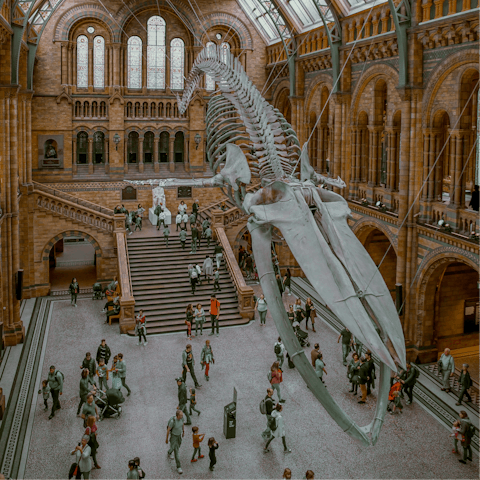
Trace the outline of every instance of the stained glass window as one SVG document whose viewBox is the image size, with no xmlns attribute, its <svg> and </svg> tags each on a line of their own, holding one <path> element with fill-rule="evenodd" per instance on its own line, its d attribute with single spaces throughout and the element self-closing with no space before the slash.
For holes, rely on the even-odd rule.
<svg viewBox="0 0 480 480">
<path fill-rule="evenodd" d="M 94 58 L 94 88 L 104 88 L 105 66 L 104 58 L 105 56 L 105 41 L 102 36 L 98 36 L 94 38 L 94 48 L 93 52 Z"/>
<path fill-rule="evenodd" d="M 88 39 L 86 35 L 82 35 L 77 38 L 77 88 L 88 88 Z"/>
<path fill-rule="evenodd" d="M 215 83 L 214 78 L 208 75 L 205 75 L 205 89 L 208 91 L 213 91 L 215 88 Z M 214 43 L 210 41 L 211 42 L 207 42 L 206 47 L 209 48 L 215 48 L 215 44 Z"/>
<path fill-rule="evenodd" d="M 150 89 L 165 89 L 165 59 L 166 55 L 165 38 L 165 22 L 163 18 L 159 16 L 151 16 L 147 23 L 148 40 L 147 53 L 147 87 Z"/>
<path fill-rule="evenodd" d="M 181 38 L 176 38 L 171 41 L 170 46 L 171 72 L 171 83 L 170 87 L 174 90 L 183 90 L 184 86 L 184 65 L 185 47 L 184 42 Z"/>
<path fill-rule="evenodd" d="M 138 89 L 142 87 L 142 40 L 137 36 L 133 36 L 128 39 L 128 88 L 136 88 Z"/>
<path fill-rule="evenodd" d="M 224 42 L 221 45 L 221 59 L 225 64 L 227 61 L 228 55 L 230 52 L 230 46 L 228 43 Z"/>
</svg>

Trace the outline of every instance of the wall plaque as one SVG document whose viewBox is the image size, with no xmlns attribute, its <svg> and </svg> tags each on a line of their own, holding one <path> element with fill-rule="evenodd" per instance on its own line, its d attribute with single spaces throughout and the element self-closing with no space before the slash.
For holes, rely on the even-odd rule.
<svg viewBox="0 0 480 480">
<path fill-rule="evenodd" d="M 57 168 L 63 168 L 64 162 L 64 135 L 38 135 L 38 160 L 39 168 L 44 168 L 48 169 Z"/>
<path fill-rule="evenodd" d="M 192 198 L 192 187 L 190 186 L 181 186 L 177 188 L 177 198 Z"/>
<path fill-rule="evenodd" d="M 137 200 L 137 191 L 134 187 L 130 186 L 125 187 L 127 188 L 122 189 L 122 200 Z"/>
</svg>

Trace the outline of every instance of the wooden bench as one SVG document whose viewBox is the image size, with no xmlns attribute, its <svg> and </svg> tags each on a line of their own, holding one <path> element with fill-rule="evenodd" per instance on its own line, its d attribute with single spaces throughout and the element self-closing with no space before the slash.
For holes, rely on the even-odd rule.
<svg viewBox="0 0 480 480">
<path fill-rule="evenodd" d="M 109 325 L 111 325 L 112 320 L 119 320 L 120 318 L 121 312 L 121 308 L 120 311 L 117 315 L 112 315 L 106 318 L 108 318 Z M 108 311 L 112 311 L 114 308 L 113 306 L 109 306 L 108 309 Z"/>
</svg>

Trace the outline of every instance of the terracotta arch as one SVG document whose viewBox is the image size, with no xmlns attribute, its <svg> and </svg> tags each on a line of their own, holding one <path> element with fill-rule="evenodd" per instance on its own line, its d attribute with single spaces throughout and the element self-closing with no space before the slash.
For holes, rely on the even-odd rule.
<svg viewBox="0 0 480 480">
<path fill-rule="evenodd" d="M 253 50 L 253 43 L 251 34 L 248 28 L 239 18 L 224 12 L 214 12 L 216 13 L 209 14 L 203 17 L 204 24 L 203 25 L 206 30 L 217 27 L 226 26 L 228 30 L 234 31 L 240 41 L 240 49 Z"/>
<path fill-rule="evenodd" d="M 290 83 L 288 79 L 284 79 L 277 84 L 274 89 L 273 92 L 272 98 L 270 103 L 275 107 L 277 107 L 278 100 L 279 96 L 284 94 L 284 90 L 287 90 L 289 94 L 289 87 Z"/>
<path fill-rule="evenodd" d="M 69 230 L 57 234 L 49 241 L 41 252 L 42 258 L 39 260 L 44 261 L 48 261 L 51 248 L 60 240 L 65 238 L 74 236 L 83 238 L 93 245 L 95 252 L 95 256 L 97 260 L 102 258 L 102 250 L 97 240 L 88 233 L 77 230 Z"/>
<path fill-rule="evenodd" d="M 325 73 L 321 73 L 316 75 L 314 80 L 309 86 L 305 94 L 305 111 L 308 111 L 312 102 L 313 97 L 315 93 L 325 87 L 331 92 L 333 85 L 332 77 Z M 335 103 L 331 97 L 330 102 Z"/>
<path fill-rule="evenodd" d="M 353 225 L 352 230 L 363 245 L 366 239 L 371 232 L 376 229 L 383 233 L 387 238 L 391 244 L 394 249 L 396 255 L 398 255 L 398 239 L 396 235 L 391 232 L 385 225 L 385 224 L 378 220 L 373 218 L 367 218 L 360 220 Z"/>
</svg>

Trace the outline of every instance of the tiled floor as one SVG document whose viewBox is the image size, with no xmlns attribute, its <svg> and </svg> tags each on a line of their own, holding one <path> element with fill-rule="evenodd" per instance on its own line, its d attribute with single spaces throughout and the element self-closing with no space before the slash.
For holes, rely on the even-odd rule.
<svg viewBox="0 0 480 480">
<path fill-rule="evenodd" d="M 93 265 L 83 265 L 79 266 L 57 267 L 50 270 L 51 291 L 63 291 L 68 289 L 73 277 L 76 277 L 81 289 L 90 288 L 96 281 L 97 276 L 96 273 L 96 267 Z"/>
<path fill-rule="evenodd" d="M 286 400 L 284 411 L 288 444 L 293 452 L 285 457 L 280 440 L 273 441 L 270 453 L 264 455 L 261 433 L 265 426 L 265 418 L 260 414 L 258 405 L 268 386 L 267 371 L 275 358 L 273 347 L 277 334 L 272 319 L 268 316 L 266 328 L 255 322 L 247 326 L 221 330 L 220 337 L 201 337 L 192 339 L 193 350 L 197 363 L 197 375 L 203 387 L 197 391 L 198 408 L 203 412 L 199 418 L 194 414 L 193 421 L 207 437 L 214 436 L 220 445 L 215 473 L 208 470 L 208 456 L 196 463 L 190 463 L 192 452 L 191 431 L 187 427 L 180 453 L 185 478 L 280 478 L 285 467 L 291 468 L 294 478 L 304 478 L 307 469 L 313 470 L 318 478 L 478 478 L 478 457 L 474 456 L 474 464 L 462 465 L 451 451 L 450 434 L 417 404 L 405 407 L 402 416 L 387 416 L 379 441 L 375 447 L 365 448 L 345 434 L 325 412 L 306 387 L 298 373 L 285 365 L 283 390 Z M 177 389 L 175 378 L 181 371 L 181 353 L 187 342 L 186 335 L 180 334 L 151 337 L 146 347 L 137 346 L 136 339 L 119 335 L 117 325 L 109 327 L 103 323 L 102 302 L 85 299 L 78 302 L 78 308 L 71 307 L 68 300 L 55 303 L 42 374 L 46 376 L 49 365 L 54 364 L 65 373 L 65 390 L 61 398 L 62 408 L 51 422 L 39 395 L 26 469 L 26 478 L 65 478 L 73 458 L 69 454 L 83 435 L 82 420 L 75 416 L 78 397 L 80 366 L 86 351 L 94 353 L 102 338 L 106 338 L 114 353 L 123 352 L 127 365 L 127 382 L 134 393 L 124 401 L 124 415 L 119 419 L 107 419 L 99 423 L 99 443 L 98 460 L 103 469 L 92 471 L 91 479 L 126 478 L 128 459 L 139 455 L 148 478 L 177 478 L 174 461 L 167 459 L 166 426 L 177 405 Z M 310 340 L 320 342 L 327 368 L 326 384 L 339 403 L 361 425 L 369 424 L 374 413 L 374 395 L 364 407 L 349 393 L 336 334 L 323 324 L 317 322 L 317 333 L 310 333 Z M 223 406 L 231 402 L 234 386 L 238 389 L 237 438 L 226 440 L 223 435 Z M 200 350 L 206 338 L 211 338 L 216 364 L 211 368 L 211 382 L 204 381 L 199 364 Z M 193 386 L 189 376 L 186 384 Z"/>
</svg>

